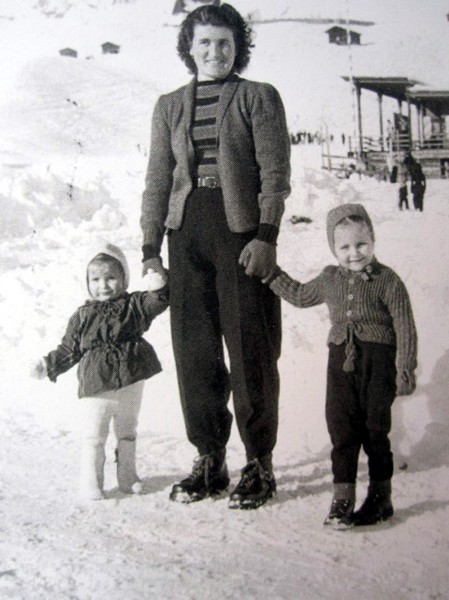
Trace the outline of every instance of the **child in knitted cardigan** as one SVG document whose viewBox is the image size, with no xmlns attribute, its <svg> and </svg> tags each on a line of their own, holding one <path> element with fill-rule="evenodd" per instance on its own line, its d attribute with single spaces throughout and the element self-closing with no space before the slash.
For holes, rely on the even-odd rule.
<svg viewBox="0 0 449 600">
<path fill-rule="evenodd" d="M 31 375 L 39 379 L 46 377 L 55 382 L 57 377 L 78 363 L 78 395 L 82 400 L 84 411 L 84 427 L 81 453 L 80 494 L 87 499 L 98 500 L 103 498 L 105 447 L 111 421 L 117 438 L 116 458 L 119 489 L 126 493 L 140 493 L 142 489 L 135 467 L 137 426 L 142 397 L 144 381 L 161 371 L 161 366 L 153 348 L 142 336 L 155 317 L 168 307 L 168 296 L 164 281 L 155 273 L 147 276 L 147 291 L 128 293 L 129 270 L 125 254 L 116 246 L 107 242 L 103 242 L 90 253 L 87 268 L 87 286 L 91 299 L 77 309 L 70 319 L 64 336 L 59 346 L 33 365 Z"/>
<path fill-rule="evenodd" d="M 396 395 L 410 395 L 415 389 L 414 371 L 417 365 L 417 335 L 408 293 L 403 282 L 393 270 L 377 261 L 374 255 L 374 233 L 371 219 L 361 204 L 345 204 L 332 209 L 327 215 L 327 235 L 331 250 L 338 260 L 339 266 L 328 266 L 314 279 L 306 283 L 296 282 L 278 267 L 272 277 L 265 281 L 277 295 L 296 306 L 307 307 L 327 303 L 332 327 L 328 337 L 329 353 L 327 373 L 326 420 L 332 444 L 331 456 L 334 490 L 330 511 L 323 524 L 344 530 L 354 525 L 369 525 L 388 519 L 394 514 L 391 499 L 391 480 L 393 473 L 393 459 L 388 435 L 391 427 L 391 406 Z M 362 446 L 368 457 L 369 482 L 368 495 L 359 510 L 354 513 L 356 480 L 359 454 Z"/>
</svg>

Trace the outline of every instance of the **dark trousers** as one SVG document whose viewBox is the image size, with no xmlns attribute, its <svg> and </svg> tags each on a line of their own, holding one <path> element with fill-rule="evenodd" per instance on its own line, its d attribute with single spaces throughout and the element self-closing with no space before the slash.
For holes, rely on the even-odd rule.
<svg viewBox="0 0 449 600">
<path fill-rule="evenodd" d="M 334 483 L 356 483 L 359 453 L 362 446 L 368 457 L 368 466 L 370 481 L 384 481 L 392 478 L 393 470 L 393 457 L 388 436 L 391 426 L 391 408 L 396 392 L 395 348 L 384 344 L 356 341 L 355 371 L 349 373 L 342 370 L 345 357 L 345 345 L 330 344 L 327 377 L 326 418 L 332 445 L 331 457 Z"/>
<path fill-rule="evenodd" d="M 229 395 L 232 389 L 236 420 L 240 435 L 245 447 L 248 460 L 265 457 L 268 463 L 277 440 L 279 380 L 277 362 L 280 353 L 281 335 L 280 301 L 260 279 L 247 277 L 238 262 L 242 249 L 255 236 L 255 231 L 242 234 L 232 233 L 226 223 L 221 189 L 198 188 L 188 197 L 182 229 L 169 232 L 170 303 L 172 338 L 181 400 L 188 438 L 201 455 L 225 447 L 230 435 L 232 416 L 227 406 Z M 223 338 L 229 355 L 230 375 L 225 364 Z"/>
<path fill-rule="evenodd" d="M 418 189 L 413 192 L 413 200 L 414 208 L 417 210 L 423 211 L 424 190 L 420 189 Z"/>
<path fill-rule="evenodd" d="M 402 210 L 404 205 L 407 210 L 409 209 L 408 198 L 408 191 L 406 186 L 403 186 L 399 188 L 399 209 Z"/>
</svg>

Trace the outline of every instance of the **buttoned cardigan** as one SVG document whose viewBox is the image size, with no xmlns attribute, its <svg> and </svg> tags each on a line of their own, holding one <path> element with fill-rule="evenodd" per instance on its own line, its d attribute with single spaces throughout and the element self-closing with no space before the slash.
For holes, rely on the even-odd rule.
<svg viewBox="0 0 449 600">
<path fill-rule="evenodd" d="M 340 266 L 327 266 L 317 277 L 306 283 L 302 283 L 293 279 L 280 269 L 270 284 L 271 289 L 279 296 L 295 306 L 305 308 L 325 303 L 329 310 L 331 325 L 327 343 L 341 344 L 348 341 L 348 336 L 353 335 L 362 341 L 380 343 L 396 347 L 396 364 L 398 371 L 408 370 L 413 371 L 417 364 L 417 334 L 409 296 L 406 287 L 398 275 L 393 270 L 374 259 L 371 265 L 370 274 L 350 271 Z"/>
</svg>

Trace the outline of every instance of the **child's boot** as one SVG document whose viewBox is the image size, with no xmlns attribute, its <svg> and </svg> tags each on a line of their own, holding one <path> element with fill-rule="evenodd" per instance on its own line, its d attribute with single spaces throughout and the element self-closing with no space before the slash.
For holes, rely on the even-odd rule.
<svg viewBox="0 0 449 600">
<path fill-rule="evenodd" d="M 122 439 L 118 441 L 116 452 L 117 468 L 117 478 L 120 491 L 127 493 L 142 493 L 142 484 L 136 472 L 136 440 L 130 440 Z"/>
<path fill-rule="evenodd" d="M 324 522 L 324 525 L 331 525 L 334 529 L 343 530 L 351 528 L 353 525 L 352 517 L 355 504 L 355 492 L 356 486 L 352 483 L 336 483 L 334 486 L 334 493 L 329 513 Z"/>
<path fill-rule="evenodd" d="M 79 487 L 80 494 L 84 499 L 98 500 L 103 498 L 105 451 L 103 443 L 90 443 L 86 441 L 82 444 L 81 453 L 80 486 Z"/>
<path fill-rule="evenodd" d="M 368 493 L 366 498 L 359 510 L 354 513 L 354 525 L 358 526 L 371 525 L 384 521 L 392 517 L 394 513 L 393 506 L 391 500 L 391 479 L 384 481 L 370 481 L 368 489 Z"/>
</svg>

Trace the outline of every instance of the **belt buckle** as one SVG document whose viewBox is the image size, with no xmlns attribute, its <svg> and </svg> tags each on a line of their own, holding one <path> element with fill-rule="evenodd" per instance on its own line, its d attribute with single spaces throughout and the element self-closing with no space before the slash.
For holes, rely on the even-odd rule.
<svg viewBox="0 0 449 600">
<path fill-rule="evenodd" d="M 210 188 L 214 188 L 218 187 L 217 181 L 215 177 L 213 176 L 204 176 L 201 180 L 202 186 L 205 187 Z"/>
</svg>

